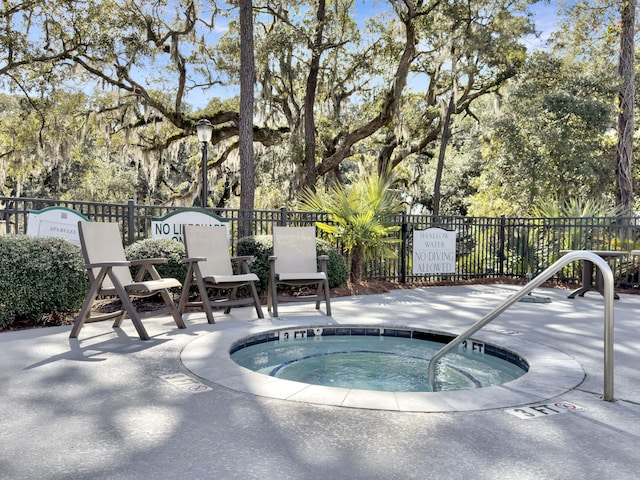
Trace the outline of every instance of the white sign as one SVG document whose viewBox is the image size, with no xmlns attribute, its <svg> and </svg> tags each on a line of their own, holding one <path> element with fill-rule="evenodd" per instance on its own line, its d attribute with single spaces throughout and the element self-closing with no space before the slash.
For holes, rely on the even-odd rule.
<svg viewBox="0 0 640 480">
<path fill-rule="evenodd" d="M 177 374 L 161 375 L 161 378 L 169 383 L 182 390 L 189 393 L 199 393 L 206 392 L 212 390 L 210 387 L 184 374 L 180 373 L 175 373 Z"/>
<path fill-rule="evenodd" d="M 526 406 L 505 410 L 506 412 L 523 419 L 529 419 L 571 412 L 582 411 L 583 408 L 575 404 L 568 402 L 560 401 L 550 404 L 545 404 L 529 406 Z"/>
<path fill-rule="evenodd" d="M 227 228 L 227 235 L 229 235 L 229 220 L 218 216 L 200 209 L 182 209 L 171 213 L 163 217 L 152 219 L 152 227 L 151 238 L 165 238 L 183 242 L 183 225 L 212 226 L 219 226 Z"/>
<path fill-rule="evenodd" d="M 28 215 L 26 235 L 30 237 L 48 237 L 63 238 L 77 245 L 81 245 L 78 231 L 78 221 L 89 221 L 85 216 L 73 210 L 63 207 L 50 207 L 37 211 L 30 211 Z"/>
<path fill-rule="evenodd" d="M 428 274 L 455 273 L 456 251 L 456 232 L 444 230 L 439 228 L 431 228 L 423 230 L 413 230 L 413 275 Z"/>
</svg>

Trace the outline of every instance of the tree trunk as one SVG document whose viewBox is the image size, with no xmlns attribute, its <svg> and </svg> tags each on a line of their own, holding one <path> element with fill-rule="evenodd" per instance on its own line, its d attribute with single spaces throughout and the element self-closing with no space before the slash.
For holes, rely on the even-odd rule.
<svg viewBox="0 0 640 480">
<path fill-rule="evenodd" d="M 620 49 L 618 70 L 621 80 L 621 87 L 619 95 L 618 136 L 616 155 L 617 194 L 617 203 L 627 211 L 631 210 L 635 204 L 632 172 L 633 160 L 634 103 L 635 92 L 634 81 L 634 46 L 635 12 L 636 0 L 628 0 L 623 3 L 621 17 Z"/>
<path fill-rule="evenodd" d="M 254 150 L 253 146 L 254 86 L 255 71 L 254 58 L 253 25 L 252 0 L 239 0 L 240 38 L 240 109 L 239 132 L 240 180 L 241 178 L 239 237 L 251 235 L 251 226 L 247 218 L 254 207 L 255 193 Z"/>
<path fill-rule="evenodd" d="M 320 65 L 320 59 L 322 52 L 322 42 L 325 18 L 325 0 L 319 0 L 316 15 L 316 28 L 309 73 L 307 80 L 304 104 L 304 129 L 305 151 L 305 186 L 313 190 L 315 185 L 316 175 L 316 167 L 315 163 L 316 149 L 316 139 L 314 109 L 315 103 L 318 77 Z"/>
<path fill-rule="evenodd" d="M 452 114 L 455 107 L 454 94 L 452 94 L 443 116 L 443 122 L 441 138 L 434 185 L 434 192 L 432 209 L 432 213 L 436 218 L 439 214 L 441 197 L 441 183 L 446 151 L 451 135 L 451 129 L 450 127 Z"/>
<path fill-rule="evenodd" d="M 363 246 L 357 243 L 352 249 L 350 253 L 350 280 L 353 285 L 360 282 L 362 278 L 363 273 L 364 255 L 364 251 Z"/>
</svg>

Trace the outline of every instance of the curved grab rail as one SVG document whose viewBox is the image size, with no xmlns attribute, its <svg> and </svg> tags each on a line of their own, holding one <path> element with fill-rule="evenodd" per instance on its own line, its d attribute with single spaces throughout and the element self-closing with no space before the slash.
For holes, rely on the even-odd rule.
<svg viewBox="0 0 640 480">
<path fill-rule="evenodd" d="M 436 391 L 436 381 L 435 370 L 437 362 L 447 353 L 489 323 L 515 303 L 541 285 L 568 264 L 578 260 L 590 261 L 599 268 L 603 276 L 604 286 L 604 400 L 613 402 L 613 344 L 614 322 L 614 283 L 613 274 L 608 263 L 598 255 L 587 251 L 572 251 L 562 257 L 536 277 L 518 292 L 509 298 L 484 317 L 439 350 L 431 359 L 428 366 L 428 370 L 432 391 Z"/>
</svg>

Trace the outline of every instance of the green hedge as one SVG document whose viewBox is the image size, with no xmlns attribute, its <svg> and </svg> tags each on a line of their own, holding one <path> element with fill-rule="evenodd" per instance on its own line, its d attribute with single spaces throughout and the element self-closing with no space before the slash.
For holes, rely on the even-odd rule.
<svg viewBox="0 0 640 480">
<path fill-rule="evenodd" d="M 84 269 L 82 255 L 79 247 L 63 239 L 51 238 L 33 238 L 22 236 L 0 236 L 0 328 L 6 328 L 20 320 L 29 320 L 41 325 L 46 325 L 45 315 L 56 312 L 71 312 L 80 308 L 88 290 L 88 278 Z"/>
<path fill-rule="evenodd" d="M 250 255 L 255 257 L 255 261 L 250 266 L 252 272 L 256 274 L 260 279 L 258 289 L 263 292 L 267 290 L 269 271 L 269 266 L 268 257 L 273 254 L 273 244 L 271 235 L 259 235 L 255 236 L 251 236 L 240 239 L 237 246 L 237 253 L 239 256 Z M 346 283 L 348 276 L 348 268 L 345 260 L 341 254 L 328 242 L 322 239 L 316 239 L 317 255 L 328 255 L 329 258 L 327 267 L 330 287 L 337 287 Z"/>
</svg>

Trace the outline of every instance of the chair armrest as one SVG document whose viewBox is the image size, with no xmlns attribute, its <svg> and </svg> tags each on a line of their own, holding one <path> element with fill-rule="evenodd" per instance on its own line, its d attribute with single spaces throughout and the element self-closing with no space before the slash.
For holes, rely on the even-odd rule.
<svg viewBox="0 0 640 480">
<path fill-rule="evenodd" d="M 117 267 L 121 266 L 126 267 L 130 267 L 131 263 L 127 261 L 115 261 L 111 262 L 104 262 L 85 264 L 84 267 L 86 269 L 100 268 Z"/>
<path fill-rule="evenodd" d="M 142 259 L 130 261 L 132 266 L 140 266 L 140 270 L 138 272 L 135 278 L 135 282 L 140 282 L 144 281 L 145 275 L 147 272 L 153 280 L 160 280 L 161 278 L 154 265 L 161 264 L 165 264 L 169 261 L 164 258 L 149 258 L 145 259 Z"/>
<path fill-rule="evenodd" d="M 149 258 L 145 259 L 139 259 L 130 261 L 130 264 L 133 266 L 149 264 L 149 265 L 160 264 L 164 264 L 168 262 L 169 261 L 165 258 Z"/>
<path fill-rule="evenodd" d="M 249 265 L 254 262 L 255 258 L 254 256 L 237 256 L 235 257 L 231 257 L 231 260 L 236 269 L 245 274 L 251 273 Z"/>
<path fill-rule="evenodd" d="M 235 257 L 231 257 L 231 261 L 238 262 L 245 262 L 252 263 L 254 260 L 255 262 L 255 256 L 237 256 Z"/>
<path fill-rule="evenodd" d="M 206 261 L 206 257 L 191 257 L 183 259 L 183 263 L 187 264 L 188 263 L 195 263 L 203 261 Z"/>
</svg>

